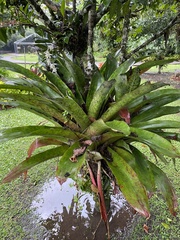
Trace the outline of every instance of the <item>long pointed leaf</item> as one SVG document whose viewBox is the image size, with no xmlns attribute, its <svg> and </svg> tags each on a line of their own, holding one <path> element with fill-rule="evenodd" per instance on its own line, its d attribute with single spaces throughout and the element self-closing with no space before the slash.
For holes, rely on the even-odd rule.
<svg viewBox="0 0 180 240">
<path fill-rule="evenodd" d="M 61 108 L 67 111 L 76 121 L 83 130 L 87 128 L 90 124 L 91 123 L 88 117 L 81 107 L 72 99 L 67 97 L 63 97 L 65 98 L 58 99 L 58 103 L 59 103 Z"/>
<path fill-rule="evenodd" d="M 131 118 L 131 122 L 134 123 L 138 123 L 142 121 L 146 121 L 163 116 L 173 114 L 179 113 L 180 111 L 180 106 L 174 106 L 176 107 L 170 106 L 166 106 L 162 107 L 155 107 L 143 112 L 138 114 L 138 115 L 133 118 Z"/>
<path fill-rule="evenodd" d="M 9 83 L 5 84 L 0 84 L 0 89 L 7 90 L 5 89 L 20 90 L 18 91 L 32 92 L 36 94 L 42 94 L 41 90 L 35 87 L 36 86 L 32 87 L 21 85 L 13 85 Z"/>
<path fill-rule="evenodd" d="M 163 132 L 158 132 L 159 135 L 165 138 L 170 139 L 176 141 L 180 141 L 180 133 L 176 132 L 177 133 L 171 132 L 165 132 L 161 131 Z"/>
<path fill-rule="evenodd" d="M 150 83 L 143 85 L 131 92 L 124 95 L 121 100 L 117 102 L 113 105 L 109 107 L 107 111 L 102 115 L 102 118 L 105 122 L 109 120 L 115 116 L 121 109 L 125 107 L 131 102 L 137 98 L 144 95 L 145 94 L 163 86 L 164 86 L 164 83 L 163 83 L 157 82 L 159 83 L 150 84 Z"/>
<path fill-rule="evenodd" d="M 109 151 L 112 156 L 113 160 L 112 162 L 107 161 L 107 163 L 112 172 L 115 177 L 118 184 L 122 192 L 126 199 L 135 210 L 143 215 L 147 218 L 150 216 L 149 209 L 147 193 L 146 193 L 145 189 L 139 180 L 138 176 L 130 166 L 120 155 L 110 148 L 108 148 Z"/>
<path fill-rule="evenodd" d="M 15 63 L 3 60 L 0 60 L 0 66 L 1 68 L 5 68 L 11 70 L 11 71 L 19 73 L 27 77 L 28 78 L 36 80 L 41 82 L 42 80 L 41 78 L 31 71 Z"/>
<path fill-rule="evenodd" d="M 95 93 L 100 86 L 104 81 L 104 79 L 102 75 L 98 69 L 97 69 L 93 76 L 92 77 L 92 78 L 89 89 L 88 94 L 86 100 L 86 107 L 88 111 L 89 107 L 89 106 L 93 98 Z"/>
<path fill-rule="evenodd" d="M 45 116 L 45 118 L 51 118 L 58 122 L 65 124 L 71 128 L 72 129 L 78 130 L 78 126 L 73 122 L 70 120 L 60 112 L 62 108 L 55 108 L 57 107 L 57 103 L 53 105 L 53 103 L 48 99 L 41 97 L 34 96 L 30 94 L 18 94 L 4 93 L 0 92 L 0 97 L 3 98 L 7 99 L 7 103 L 8 102 L 13 106 L 17 106 L 19 107 L 35 113 L 41 116 Z"/>
<path fill-rule="evenodd" d="M 164 155 L 171 157 L 180 157 L 180 152 L 168 141 L 159 135 L 149 131 L 132 127 L 130 127 L 131 131 L 131 138 L 135 140 L 143 143 L 150 147 L 152 149 Z"/>
<path fill-rule="evenodd" d="M 17 64 L 3 60 L 0 60 L 0 66 L 13 71 L 21 74 L 30 79 L 29 83 L 27 79 L 27 85 L 35 86 L 40 89 L 43 93 L 52 98 L 60 97 L 56 90 L 52 85 L 53 84 L 48 83 L 42 79 L 34 73 L 31 71 Z M 17 78 L 17 82 L 18 84 L 18 80 Z M 16 80 L 15 78 L 14 81 Z"/>
<path fill-rule="evenodd" d="M 73 63 L 70 59 L 65 56 L 64 57 L 65 63 L 67 68 L 71 74 L 73 78 L 73 81 L 75 82 L 77 89 L 76 89 L 83 97 L 84 95 L 85 87 L 86 81 L 85 83 L 85 78 L 84 74 L 82 70 L 77 64 Z"/>
<path fill-rule="evenodd" d="M 122 121 L 114 120 L 113 121 L 107 122 L 106 123 L 107 126 L 111 128 L 112 131 L 119 132 L 123 133 L 126 137 L 127 136 L 130 134 L 130 130 L 129 126 L 126 122 Z"/>
<path fill-rule="evenodd" d="M 110 94 L 114 88 L 115 81 L 113 80 L 109 81 L 107 81 L 103 82 L 99 88 L 94 95 L 92 100 L 90 104 L 88 113 L 89 117 L 96 119 L 98 118 L 100 111 L 103 107 L 103 103 L 106 103 Z"/>
<path fill-rule="evenodd" d="M 177 199 L 176 195 L 172 186 L 169 180 L 164 172 L 154 164 L 151 162 L 149 162 L 149 164 L 153 172 L 155 178 L 155 182 L 157 186 L 158 189 L 162 194 L 166 201 L 170 211 L 172 215 L 176 215 L 176 211 L 178 206 Z"/>
<path fill-rule="evenodd" d="M 68 142 L 70 140 L 68 139 L 77 140 L 84 135 L 77 133 L 76 134 L 70 130 L 66 129 L 61 128 L 63 127 L 58 127 L 40 126 L 25 126 L 23 127 L 19 127 L 11 128 L 0 130 L 0 142 L 3 142 L 9 140 L 23 137 L 38 136 L 43 136 L 45 137 L 58 139 L 64 142 Z"/>
<path fill-rule="evenodd" d="M 115 151 L 131 166 L 136 173 L 141 183 L 145 186 L 148 191 L 153 192 L 155 191 L 155 186 L 154 177 L 148 163 L 147 159 L 139 150 L 134 147 L 131 147 L 132 151 L 132 153 L 124 149 L 118 147 L 114 147 Z"/>
<path fill-rule="evenodd" d="M 116 69 L 111 75 L 109 78 L 109 80 L 114 79 L 116 79 L 118 75 L 120 75 L 126 73 L 135 62 L 133 58 L 132 58 L 128 60 L 123 63 L 117 68 Z"/>
<path fill-rule="evenodd" d="M 141 122 L 132 124 L 130 125 L 137 128 L 146 129 L 162 129 L 175 128 L 180 129 L 180 123 L 179 121 L 165 120 L 150 120 L 152 121 Z"/>
<path fill-rule="evenodd" d="M 28 150 L 28 158 L 31 157 L 32 153 L 37 149 L 41 147 L 52 145 L 61 145 L 64 143 L 61 141 L 56 139 L 48 138 L 38 138 L 32 142 Z"/>
<path fill-rule="evenodd" d="M 128 104 L 128 108 L 133 110 L 131 111 L 134 112 L 137 108 L 137 110 L 142 108 L 144 106 L 152 104 L 158 104 L 158 106 L 162 106 L 169 103 L 174 101 L 180 98 L 180 90 L 178 89 L 159 89 L 146 94 L 145 95 L 135 99 L 132 103 Z"/>
<path fill-rule="evenodd" d="M 63 146 L 58 147 L 48 150 L 47 150 L 43 152 L 33 156 L 29 158 L 28 158 L 22 162 L 16 167 L 4 178 L 2 182 L 5 183 L 9 182 L 20 176 L 23 173 L 29 169 L 41 163 L 51 159 L 54 158 L 61 156 L 66 151 L 68 147 L 67 145 L 63 145 Z"/>
<path fill-rule="evenodd" d="M 141 70 L 142 73 L 146 71 L 152 67 L 154 66 L 163 65 L 170 63 L 174 61 L 174 59 L 170 59 L 166 60 L 161 60 L 149 61 L 142 64 L 136 67 L 140 70 Z"/>
<path fill-rule="evenodd" d="M 61 78 L 54 74 L 50 72 L 44 71 L 44 73 L 46 76 L 48 80 L 49 81 L 55 85 L 62 94 L 64 96 L 69 96 L 73 98 L 74 98 L 72 91 L 71 91 L 67 85 L 63 82 Z"/>
<path fill-rule="evenodd" d="M 101 68 L 100 71 L 103 75 L 105 79 L 106 80 L 110 79 L 109 78 L 116 69 L 117 69 L 118 63 L 117 59 L 113 56 L 111 55 L 113 54 L 108 54 L 106 61 Z"/>
</svg>

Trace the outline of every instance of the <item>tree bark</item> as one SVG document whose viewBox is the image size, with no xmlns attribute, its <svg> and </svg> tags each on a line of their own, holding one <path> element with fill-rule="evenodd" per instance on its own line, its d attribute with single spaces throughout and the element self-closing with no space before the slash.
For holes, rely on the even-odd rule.
<svg viewBox="0 0 180 240">
<path fill-rule="evenodd" d="M 180 3 L 178 3 L 178 7 L 177 8 L 179 15 L 177 21 L 178 23 L 176 27 L 176 34 L 177 48 L 177 54 L 180 54 Z"/>
<path fill-rule="evenodd" d="M 94 35 L 94 31 L 96 15 L 96 0 L 93 0 L 91 7 L 88 12 L 88 31 L 87 48 L 87 67 L 86 72 L 89 78 L 90 77 L 91 77 L 95 67 L 95 61 L 93 53 L 93 49 Z"/>
<path fill-rule="evenodd" d="M 127 13 L 124 17 L 123 29 L 122 36 L 121 44 L 120 53 L 120 63 L 122 63 L 127 59 L 126 54 L 127 56 L 127 46 L 129 34 L 130 18 L 131 11 L 129 9 L 128 15 Z"/>
</svg>

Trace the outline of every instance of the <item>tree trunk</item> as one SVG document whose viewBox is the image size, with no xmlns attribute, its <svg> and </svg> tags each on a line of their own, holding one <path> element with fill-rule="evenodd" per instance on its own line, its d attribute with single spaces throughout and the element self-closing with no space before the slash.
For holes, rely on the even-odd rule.
<svg viewBox="0 0 180 240">
<path fill-rule="evenodd" d="M 131 11 L 129 10 L 128 14 L 126 14 L 124 18 L 123 29 L 121 44 L 120 53 L 120 63 L 122 63 L 127 59 L 126 55 L 127 57 L 127 47 L 129 32 L 130 21 L 130 17 Z"/>
<path fill-rule="evenodd" d="M 91 78 L 93 72 L 95 67 L 95 61 L 93 53 L 93 49 L 94 31 L 96 15 L 96 1 L 94 0 L 92 3 L 90 10 L 89 8 L 88 17 L 88 31 L 87 48 L 87 62 L 86 73 L 89 79 L 90 78 Z"/>
</svg>

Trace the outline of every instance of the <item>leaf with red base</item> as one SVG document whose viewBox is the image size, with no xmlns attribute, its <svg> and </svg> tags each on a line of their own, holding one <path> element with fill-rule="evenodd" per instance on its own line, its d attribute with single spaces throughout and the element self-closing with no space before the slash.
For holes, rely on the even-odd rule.
<svg viewBox="0 0 180 240">
<path fill-rule="evenodd" d="M 125 120 L 126 123 L 129 124 L 130 124 L 130 118 L 131 120 L 130 113 L 127 108 L 124 108 L 120 110 L 119 113 L 120 117 Z"/>
</svg>

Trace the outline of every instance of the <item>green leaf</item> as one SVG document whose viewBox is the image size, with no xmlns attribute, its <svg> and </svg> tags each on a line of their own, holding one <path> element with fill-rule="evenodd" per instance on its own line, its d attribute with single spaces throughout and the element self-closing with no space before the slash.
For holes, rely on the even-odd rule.
<svg viewBox="0 0 180 240">
<path fill-rule="evenodd" d="M 145 106 L 145 110 L 148 106 L 148 108 L 152 106 L 162 106 L 169 103 L 179 99 L 180 94 L 180 90 L 178 89 L 159 89 L 146 94 L 145 95 L 135 99 L 132 103 L 128 104 L 128 108 L 131 109 L 132 109 L 133 112 L 140 109 L 144 106 Z"/>
<path fill-rule="evenodd" d="M 179 113 L 180 111 L 180 106 L 174 106 L 176 107 L 170 106 L 166 106 L 162 107 L 154 107 L 148 110 L 138 113 L 138 115 L 133 118 L 131 118 L 131 122 L 132 124 L 141 122 L 142 121 L 146 121 L 156 118 L 166 115 Z"/>
<path fill-rule="evenodd" d="M 68 112 L 76 121 L 83 130 L 87 128 L 90 124 L 91 123 L 88 117 L 81 107 L 72 99 L 67 97 L 63 97 L 65 98 L 58 99 L 58 103 L 60 107 Z"/>
<path fill-rule="evenodd" d="M 109 128 L 104 122 L 102 119 L 97 119 L 99 120 L 94 121 L 88 128 L 85 133 L 86 134 L 88 135 L 86 136 L 97 136 L 108 130 L 109 130 Z"/>
<path fill-rule="evenodd" d="M 113 160 L 112 162 L 106 161 L 113 174 L 114 175 L 119 186 L 122 192 L 126 199 L 135 210 L 143 215 L 147 218 L 150 216 L 149 210 L 148 199 L 147 194 L 144 187 L 141 183 L 137 175 L 130 165 L 116 152 L 110 148 L 108 148 L 108 150 L 112 156 Z"/>
<path fill-rule="evenodd" d="M 6 93 L 0 92 L 0 97 L 6 99 L 9 104 L 13 106 L 17 106 L 26 110 L 30 111 L 46 118 L 48 117 L 50 119 L 56 119 L 63 123 L 66 123 L 68 119 L 61 114 L 61 109 L 55 108 L 55 105 L 52 105 L 52 104 L 49 100 L 42 97 L 39 97 L 28 94 L 19 94 L 21 93 L 16 94 Z"/>
<path fill-rule="evenodd" d="M 154 164 L 151 162 L 149 162 L 149 164 L 153 172 L 155 180 L 155 182 L 157 186 L 158 190 L 160 190 L 161 194 L 162 194 L 166 201 L 170 211 L 172 215 L 176 215 L 176 211 L 178 206 L 177 199 L 176 195 L 175 194 L 174 190 L 169 180 L 164 172 Z"/>
<path fill-rule="evenodd" d="M 160 153 L 161 154 L 171 157 L 180 157 L 180 154 L 178 150 L 168 141 L 159 135 L 149 131 L 132 127 L 130 127 L 131 132 L 131 136 L 128 137 L 130 137 L 136 141 L 141 142 L 145 144 L 151 148 L 151 149 Z"/>
<path fill-rule="evenodd" d="M 129 152 L 131 152 L 131 150 L 129 144 L 124 140 L 119 140 L 115 142 L 114 145 L 114 146 L 125 149 L 126 150 Z"/>
<path fill-rule="evenodd" d="M 121 64 L 117 69 L 116 67 L 116 69 L 111 75 L 109 78 L 109 80 L 114 79 L 116 79 L 118 75 L 125 74 L 130 68 L 134 63 L 135 62 L 133 58 L 130 58 L 130 59 Z"/>
<path fill-rule="evenodd" d="M 67 1 L 63 0 L 61 1 L 61 5 L 60 10 L 63 17 L 65 16 L 65 8 L 66 2 Z"/>
<path fill-rule="evenodd" d="M 141 80 L 140 76 L 139 75 L 139 69 L 135 68 L 134 70 L 133 68 L 131 75 L 129 76 L 128 77 L 129 93 L 130 92 L 134 90 L 140 86 Z"/>
<path fill-rule="evenodd" d="M 97 69 L 92 77 L 92 78 L 89 89 L 88 94 L 86 100 L 86 107 L 88 111 L 91 102 L 97 90 L 101 85 L 104 81 L 104 79 L 102 75 L 98 69 Z"/>
<path fill-rule="evenodd" d="M 135 164 L 133 168 L 137 174 L 139 178 L 142 183 L 146 188 L 148 191 L 153 192 L 155 191 L 155 185 L 154 176 L 152 171 L 149 165 L 149 163 L 146 156 L 140 151 L 136 148 L 132 146 L 131 147 L 132 153 L 135 158 Z"/>
<path fill-rule="evenodd" d="M 8 38 L 7 33 L 7 29 L 5 27 L 1 27 L 0 30 L 0 40 L 4 42 L 5 43 L 7 43 Z"/>
<path fill-rule="evenodd" d="M 116 132 L 120 132 L 127 136 L 130 134 L 130 130 L 129 126 L 126 122 L 117 120 L 112 120 L 114 121 L 106 122 L 106 125 L 111 128 L 111 130 Z"/>
<path fill-rule="evenodd" d="M 178 99 L 179 99 L 180 94 L 180 90 L 178 89 L 158 89 L 158 90 L 148 93 L 141 97 L 137 98 L 132 102 L 129 105 L 128 103 L 128 108 L 131 109 L 131 112 L 139 111 L 140 108 L 141 110 L 144 106 L 144 110 L 151 107 L 155 106 L 159 106 L 159 107 L 172 102 Z"/>
<path fill-rule="evenodd" d="M 27 77 L 28 78 L 36 80 L 41 82 L 42 80 L 41 78 L 31 71 L 15 63 L 6 61 L 4 60 L 0 60 L 0 67 L 8 69 L 14 72 L 20 73 L 21 74 Z"/>
<path fill-rule="evenodd" d="M 111 55 L 113 54 L 108 54 L 106 61 L 101 68 L 100 71 L 103 75 L 105 80 L 108 80 L 109 78 L 112 74 L 117 68 L 117 59 L 113 56 Z"/>
<path fill-rule="evenodd" d="M 141 122 L 132 124 L 130 125 L 137 128 L 146 129 L 161 129 L 176 128 L 180 128 L 180 123 L 179 121 L 165 120 L 153 120 L 149 121 Z"/>
<path fill-rule="evenodd" d="M 107 101 L 109 97 L 109 96 L 114 88 L 114 85 L 115 81 L 113 80 L 109 81 L 107 81 L 103 82 L 99 88 L 95 93 L 89 107 L 88 116 L 92 118 L 97 119 L 99 115 L 100 111 L 103 107 L 103 103 L 104 105 Z"/>
<path fill-rule="evenodd" d="M 64 55 L 64 58 L 66 67 L 70 73 L 74 82 L 76 86 L 76 91 L 80 94 L 79 97 L 82 96 L 84 96 L 85 89 L 85 85 L 86 83 L 84 74 L 82 70 L 78 65 L 74 63 L 68 58 Z M 83 101 L 82 98 L 81 101 Z"/>
<path fill-rule="evenodd" d="M 56 61 L 58 75 L 59 75 L 66 84 L 73 83 L 73 80 L 70 72 L 67 68 L 65 63 L 65 59 L 63 59 L 59 57 L 59 58 L 56 59 L 57 63 Z"/>
<path fill-rule="evenodd" d="M 80 172 L 80 170 L 85 162 L 85 154 L 82 155 L 78 157 L 77 162 L 73 162 L 69 159 L 73 156 L 75 150 L 81 147 L 79 142 L 75 142 L 73 145 L 68 148 L 60 159 L 58 163 L 57 169 L 56 171 L 56 175 L 62 182 L 68 177 L 69 177 L 75 180 L 77 179 L 78 175 Z"/>
<path fill-rule="evenodd" d="M 0 89 L 12 89 L 22 91 L 28 92 L 32 92 L 36 94 L 40 94 L 38 95 L 42 94 L 41 90 L 39 89 L 35 86 L 26 86 L 29 84 L 24 85 L 26 84 L 21 83 L 21 86 L 18 82 L 18 81 L 15 80 L 15 81 L 11 79 L 10 81 L 6 82 L 6 84 L 0 84 Z M 19 78 L 18 80 L 20 80 Z M 4 79 L 3 80 L 4 82 Z"/>
<path fill-rule="evenodd" d="M 33 92 L 34 87 L 40 89 L 41 92 L 48 97 L 55 98 L 62 96 L 56 91 L 56 90 L 53 85 L 45 81 L 31 71 L 17 64 L 10 62 L 2 60 L 0 60 L 0 66 L 13 71 L 21 74 L 30 79 L 32 80 L 28 80 L 27 78 L 27 83 L 23 82 L 22 78 L 20 82 L 20 80 L 17 79 L 17 84 L 16 83 L 16 79 L 11 80 L 12 83 L 12 80 L 15 85 L 22 84 L 19 84 L 22 82 L 23 85 L 31 87 Z"/>
<path fill-rule="evenodd" d="M 161 131 L 163 132 L 158 132 L 159 135 L 165 138 L 174 140 L 175 141 L 180 141 L 180 133 L 176 132 L 165 132 Z"/>
<path fill-rule="evenodd" d="M 163 60 L 149 61 L 142 64 L 136 67 L 139 69 L 139 70 L 145 72 L 144 70 L 147 70 L 154 66 L 163 65 L 170 63 L 174 61 L 174 59 L 169 59 L 167 60 Z"/>
<path fill-rule="evenodd" d="M 64 154 L 68 147 L 67 145 L 62 145 L 62 146 L 51 149 L 35 155 L 29 158 L 28 158 L 22 162 L 16 167 L 4 178 L 2 182 L 5 183 L 9 182 L 20 176 L 23 173 L 29 169 L 41 163 L 51 159 L 54 158 L 58 157 Z"/>
<path fill-rule="evenodd" d="M 101 135 L 101 140 L 99 141 L 99 145 L 101 145 L 105 143 L 107 144 L 105 145 L 108 145 L 114 143 L 119 140 L 124 139 L 126 136 L 122 133 L 115 132 L 111 131 L 107 132 L 106 132 Z"/>
<path fill-rule="evenodd" d="M 125 16 L 131 11 L 130 8 L 130 0 L 129 0 L 123 4 L 122 13 L 123 11 L 123 16 Z"/>
<path fill-rule="evenodd" d="M 46 75 L 47 79 L 48 80 L 55 85 L 63 96 L 67 96 L 68 95 L 73 98 L 74 98 L 72 91 L 69 89 L 67 85 L 63 82 L 61 78 L 54 74 L 50 72 L 44 71 L 43 73 Z"/>
<path fill-rule="evenodd" d="M 8 141 L 8 140 L 25 137 L 36 136 L 43 136 L 45 137 L 58 139 L 62 141 L 67 143 L 69 140 L 69 139 L 73 140 L 77 140 L 82 137 L 84 136 L 79 133 L 76 133 L 76 135 L 73 131 L 66 129 L 61 128 L 63 127 L 59 127 L 39 126 L 22 126 L 24 127 L 19 127 L 4 129 L 0 130 L 0 142 Z"/>
<path fill-rule="evenodd" d="M 122 108 L 126 107 L 126 106 L 137 98 L 144 95 L 145 94 L 151 91 L 161 87 L 164 86 L 164 83 L 159 82 L 157 83 L 153 83 L 155 84 L 148 83 L 144 85 L 142 85 L 138 88 L 131 92 L 126 94 L 117 102 L 108 108 L 108 109 L 102 116 L 102 118 L 105 122 L 109 120 L 115 116 Z"/>
<path fill-rule="evenodd" d="M 122 99 L 120 98 L 127 93 L 128 91 L 129 93 L 129 85 L 127 81 L 127 76 L 125 75 L 120 75 L 116 77 L 115 90 L 115 100 L 116 102 Z"/>
</svg>

